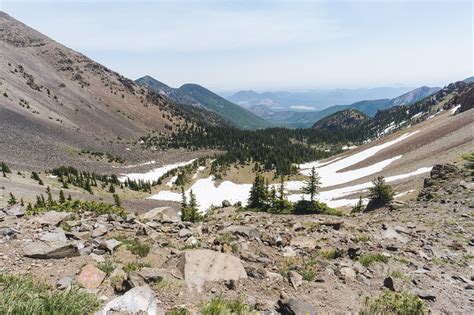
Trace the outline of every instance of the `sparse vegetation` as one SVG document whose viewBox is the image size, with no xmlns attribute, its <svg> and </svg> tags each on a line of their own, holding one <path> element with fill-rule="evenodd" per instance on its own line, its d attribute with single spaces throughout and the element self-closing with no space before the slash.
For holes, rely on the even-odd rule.
<svg viewBox="0 0 474 315">
<path fill-rule="evenodd" d="M 217 315 L 232 314 L 239 315 L 250 314 L 251 312 L 250 308 L 244 304 L 243 299 L 230 300 L 220 297 L 216 297 L 203 305 L 201 312 L 204 315 Z"/>
<path fill-rule="evenodd" d="M 406 291 L 398 292 L 385 291 L 381 296 L 373 298 L 366 298 L 363 309 L 359 313 L 359 315 L 370 315 L 374 314 L 389 315 L 389 314 L 404 315 L 408 314 L 413 315 L 418 315 L 427 314 L 427 312 L 423 301 L 415 295 Z"/>
<path fill-rule="evenodd" d="M 115 263 L 111 260 L 105 260 L 107 261 L 97 263 L 97 268 L 106 273 L 108 277 L 112 272 L 113 272 L 116 267 Z"/>
<path fill-rule="evenodd" d="M 20 314 L 25 315 L 32 314 L 75 314 L 79 315 L 92 313 L 99 308 L 100 304 L 97 298 L 94 294 L 87 293 L 74 289 L 66 291 L 58 291 L 47 285 L 34 280 L 30 277 L 4 274 L 0 274 L 0 314 Z"/>
<path fill-rule="evenodd" d="M 368 267 L 369 266 L 373 263 L 376 262 L 380 262 L 387 263 L 389 259 L 388 257 L 380 253 L 364 253 L 359 257 L 359 261 L 364 267 Z"/>
<path fill-rule="evenodd" d="M 138 239 L 131 239 L 124 235 L 120 235 L 115 238 L 119 241 L 121 241 L 132 254 L 142 257 L 146 257 L 149 253 L 150 249 L 150 245 L 142 242 Z"/>
<path fill-rule="evenodd" d="M 128 262 L 123 268 L 123 270 L 127 273 L 133 272 L 134 271 L 138 271 L 143 268 L 152 266 L 149 263 L 137 261 L 132 261 L 134 262 Z"/>
</svg>

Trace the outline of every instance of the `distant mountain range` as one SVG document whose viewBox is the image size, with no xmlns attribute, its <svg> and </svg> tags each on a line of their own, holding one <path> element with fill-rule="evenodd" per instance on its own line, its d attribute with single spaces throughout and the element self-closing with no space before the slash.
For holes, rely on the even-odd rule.
<svg viewBox="0 0 474 315">
<path fill-rule="evenodd" d="M 390 99 L 411 91 L 413 87 L 380 87 L 376 88 L 346 89 L 322 90 L 290 91 L 265 92 L 259 93 L 251 90 L 247 91 L 240 91 L 227 97 L 228 100 L 243 107 L 248 108 L 257 105 L 266 105 L 275 111 L 282 110 L 303 110 L 314 111 L 321 110 L 330 106 L 341 104 L 350 104 L 362 100 Z"/>
<path fill-rule="evenodd" d="M 305 128 L 310 127 L 319 120 L 332 114 L 349 108 L 357 110 L 369 116 L 374 116 L 379 110 L 383 110 L 395 106 L 412 104 L 426 97 L 435 93 L 441 89 L 437 87 L 428 87 L 424 86 L 390 99 L 365 100 L 356 102 L 349 105 L 337 105 L 329 107 L 319 111 L 302 111 L 288 110 L 282 111 L 274 110 L 270 107 L 266 105 L 258 105 L 252 106 L 248 109 L 255 114 L 277 125 L 295 128 Z"/>
<path fill-rule="evenodd" d="M 259 129 L 272 126 L 271 123 L 249 111 L 225 99 L 205 88 L 196 84 L 185 84 L 178 88 L 173 88 L 157 80 L 150 76 L 145 76 L 134 81 L 139 85 L 143 86 L 168 98 L 179 104 L 201 107 L 216 113 L 236 127 L 243 129 Z"/>
</svg>

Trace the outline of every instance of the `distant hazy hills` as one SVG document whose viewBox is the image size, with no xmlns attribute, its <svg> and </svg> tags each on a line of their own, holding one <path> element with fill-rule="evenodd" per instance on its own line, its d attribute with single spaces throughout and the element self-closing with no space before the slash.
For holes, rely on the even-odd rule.
<svg viewBox="0 0 474 315">
<path fill-rule="evenodd" d="M 296 128 L 300 128 L 311 127 L 315 122 L 336 112 L 350 108 L 355 109 L 369 116 L 374 116 L 379 110 L 383 110 L 395 106 L 412 104 L 440 90 L 440 88 L 423 86 L 391 99 L 383 98 L 385 99 L 365 100 L 356 102 L 349 105 L 338 105 L 329 107 L 318 111 L 274 110 L 269 106 L 264 104 L 251 106 L 249 110 L 255 114 L 265 119 L 278 125 Z M 238 92 L 250 95 L 253 92 Z"/>
<path fill-rule="evenodd" d="M 178 88 L 173 88 L 149 76 L 145 76 L 134 81 L 138 84 L 167 97 L 176 102 L 176 103 L 204 108 L 218 114 L 236 127 L 244 129 L 258 129 L 272 126 L 272 124 L 251 112 L 225 99 L 205 88 L 196 84 L 186 84 Z"/>
<path fill-rule="evenodd" d="M 252 90 L 246 91 L 240 91 L 230 96 L 226 97 L 229 101 L 247 108 L 256 105 L 267 105 L 273 110 L 303 110 L 314 111 L 321 110 L 330 106 L 341 104 L 351 104 L 361 100 L 390 99 L 408 92 L 414 88 L 407 87 L 380 87 L 378 88 L 344 89 L 322 90 L 290 91 L 283 91 L 258 93 Z"/>
</svg>

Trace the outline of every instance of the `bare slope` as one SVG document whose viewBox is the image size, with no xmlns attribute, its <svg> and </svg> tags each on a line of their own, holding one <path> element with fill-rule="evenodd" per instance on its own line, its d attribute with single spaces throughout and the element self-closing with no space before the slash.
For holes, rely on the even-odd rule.
<svg viewBox="0 0 474 315">
<path fill-rule="evenodd" d="M 72 151 L 87 149 L 120 153 L 129 142 L 133 142 L 151 129 L 162 131 L 173 130 L 179 122 L 183 120 L 179 109 L 163 96 L 153 93 L 90 59 L 52 40 L 0 11 L 0 144 L 2 148 L 0 152 L 0 160 L 24 165 L 62 158 Z"/>
</svg>

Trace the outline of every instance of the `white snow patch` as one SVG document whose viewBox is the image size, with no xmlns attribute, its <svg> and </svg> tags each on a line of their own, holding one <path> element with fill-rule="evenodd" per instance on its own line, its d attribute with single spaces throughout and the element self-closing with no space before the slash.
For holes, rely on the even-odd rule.
<svg viewBox="0 0 474 315">
<path fill-rule="evenodd" d="M 236 184 L 226 180 L 216 187 L 212 176 L 209 177 L 197 180 L 186 193 L 192 190 L 196 197 L 199 208 L 200 211 L 204 212 L 213 206 L 220 206 L 223 200 L 228 200 L 233 204 L 240 201 L 244 205 L 246 205 L 250 190 L 252 184 Z M 181 194 L 179 193 L 168 191 L 160 191 L 159 193 L 149 197 L 149 199 L 175 201 L 181 201 Z"/>
<path fill-rule="evenodd" d="M 461 107 L 461 104 L 459 104 L 457 105 L 450 110 L 451 114 L 455 114 L 457 110 Z"/>
<path fill-rule="evenodd" d="M 152 160 L 150 161 L 138 164 L 134 164 L 125 166 L 120 166 L 120 168 L 134 168 L 136 167 L 150 165 L 158 163 L 154 160 Z"/>
<path fill-rule="evenodd" d="M 171 170 L 175 169 L 179 167 L 188 165 L 194 162 L 196 160 L 194 159 L 191 160 L 186 162 L 181 162 L 179 163 L 166 165 L 159 168 L 154 169 L 145 173 L 138 173 L 122 174 L 124 175 L 119 178 L 119 181 L 123 182 L 127 180 L 128 177 L 131 180 L 141 180 L 145 181 L 150 182 L 157 180 L 166 173 Z"/>
<path fill-rule="evenodd" d="M 357 148 L 357 147 L 356 145 L 348 146 L 350 145 L 346 145 L 342 147 L 342 150 L 349 150 Z"/>
<path fill-rule="evenodd" d="M 173 176 L 166 184 L 166 186 L 170 187 L 174 187 L 173 186 L 176 181 L 178 177 L 179 176 Z"/>
<path fill-rule="evenodd" d="M 385 167 L 389 165 L 394 161 L 401 158 L 401 155 L 376 163 L 367 167 L 345 172 L 339 172 L 343 169 L 356 164 L 374 155 L 380 151 L 394 144 L 404 140 L 416 133 L 417 131 L 411 133 L 407 133 L 393 140 L 367 149 L 336 161 L 328 165 L 317 162 L 313 162 L 302 164 L 300 166 L 300 173 L 308 176 L 311 172 L 313 165 L 321 178 L 322 187 L 332 186 L 341 184 L 382 171 Z"/>
<path fill-rule="evenodd" d="M 318 161 L 302 164 L 300 166 L 300 172 L 307 175 L 313 166 L 317 167 L 317 171 L 321 177 L 322 187 L 327 187 L 341 184 L 379 172 L 388 165 L 402 156 L 397 156 L 374 164 L 370 166 L 346 172 L 338 172 L 340 170 L 360 162 L 374 155 L 378 152 L 396 143 L 405 140 L 417 132 L 403 134 L 398 138 L 362 151 L 347 157 L 339 157 L 322 163 Z M 212 206 L 220 206 L 223 200 L 228 200 L 232 203 L 241 202 L 245 207 L 252 184 L 236 184 L 226 180 L 216 187 L 212 177 L 207 177 L 196 181 L 187 192 L 189 194 L 190 189 L 195 194 L 200 211 L 205 212 Z M 373 185 L 370 181 L 362 184 L 324 191 L 319 194 L 318 199 L 326 203 L 331 207 L 351 206 L 356 204 L 359 199 L 340 199 L 346 196 L 364 191 Z M 177 202 L 181 201 L 181 194 L 177 192 L 167 191 L 160 191 L 159 193 L 149 197 L 149 199 L 173 201 Z M 386 177 L 386 181 L 390 182 L 429 172 L 432 167 L 423 167 L 409 173 Z M 289 181 L 284 183 L 287 191 L 300 191 L 304 185 L 304 181 Z M 288 196 L 289 201 L 299 201 L 302 197 L 309 198 L 300 193 L 295 193 Z M 278 187 L 278 183 L 271 186 Z"/>
</svg>

